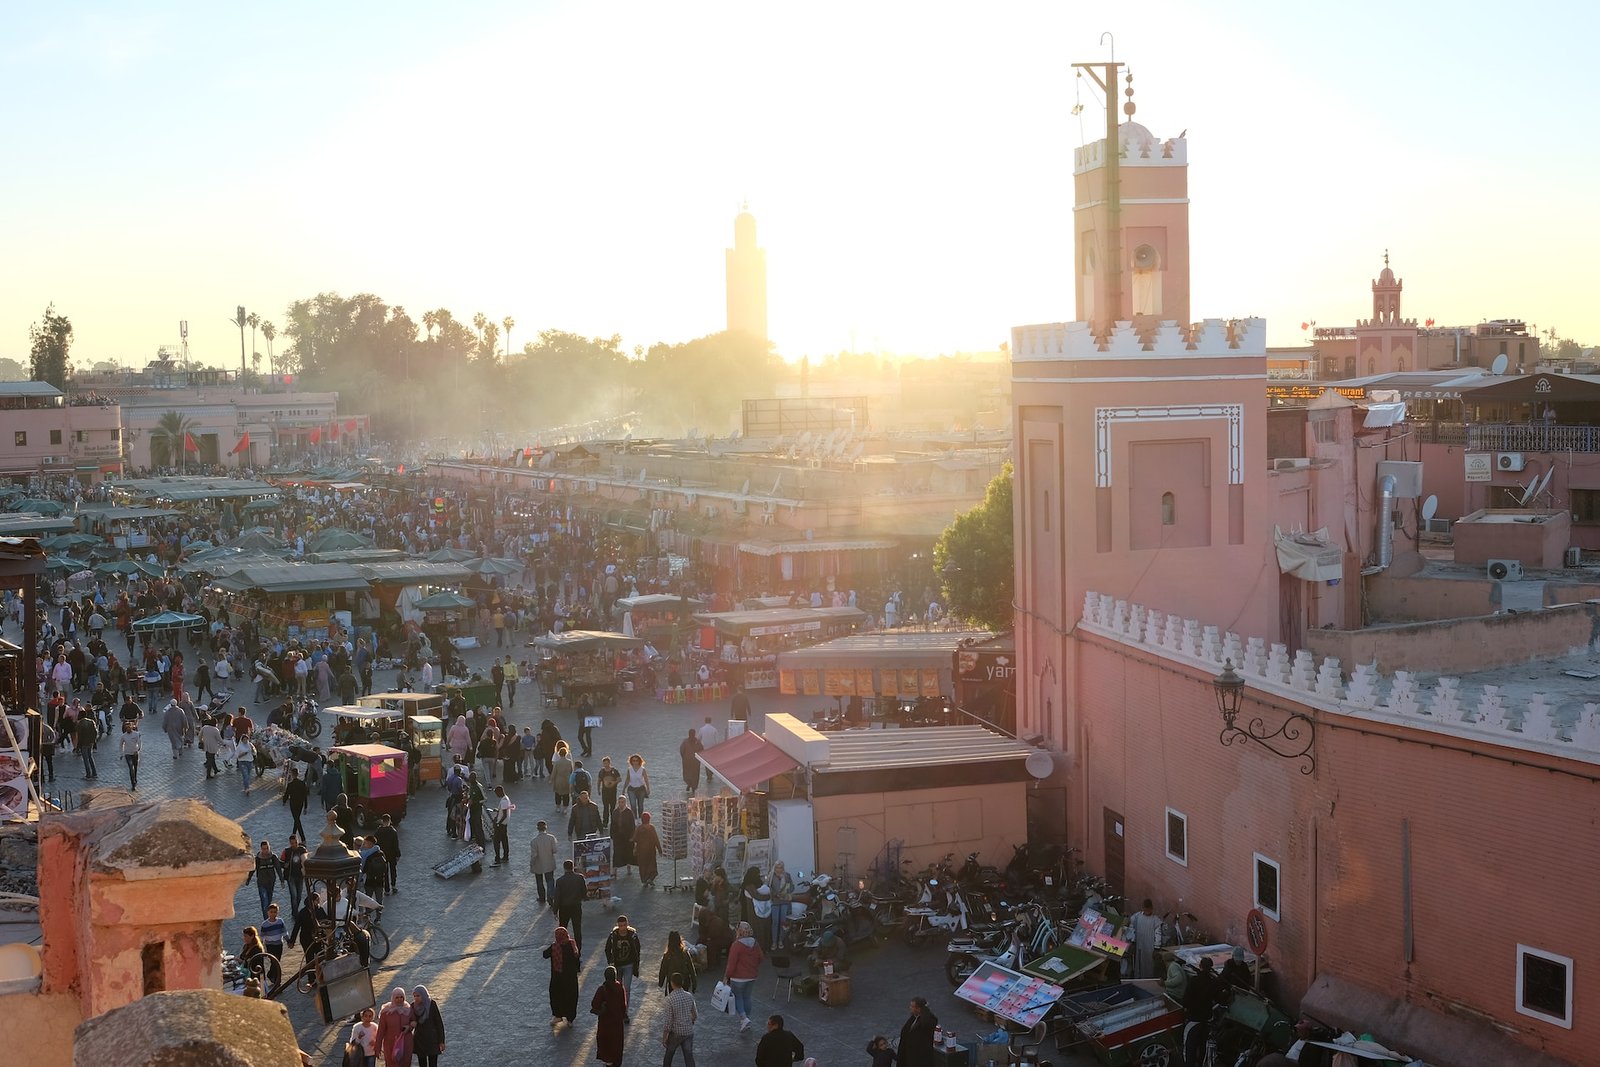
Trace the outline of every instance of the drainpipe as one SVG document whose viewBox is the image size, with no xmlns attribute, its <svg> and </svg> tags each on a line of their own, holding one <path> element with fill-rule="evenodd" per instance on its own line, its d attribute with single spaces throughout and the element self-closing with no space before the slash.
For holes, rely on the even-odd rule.
<svg viewBox="0 0 1600 1067">
<path fill-rule="evenodd" d="M 1391 475 L 1384 475 L 1379 482 L 1380 493 L 1379 500 L 1380 511 L 1377 538 L 1377 567 L 1380 571 L 1388 569 L 1392 562 L 1393 552 L 1393 508 L 1396 479 Z"/>
</svg>

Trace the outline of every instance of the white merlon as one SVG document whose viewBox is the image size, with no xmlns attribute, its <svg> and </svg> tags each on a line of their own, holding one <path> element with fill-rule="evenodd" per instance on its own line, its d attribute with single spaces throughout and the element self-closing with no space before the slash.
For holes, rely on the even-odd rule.
<svg viewBox="0 0 1600 1067">
<path fill-rule="evenodd" d="M 1121 167 L 1187 166 L 1187 142 L 1185 137 L 1169 138 L 1165 140 L 1124 137 L 1118 162 Z M 1074 173 L 1081 173 L 1105 166 L 1107 140 L 1103 138 L 1077 148 L 1074 157 Z"/>
<path fill-rule="evenodd" d="M 1088 322 L 1065 322 L 1017 326 L 1012 329 L 1012 361 L 1144 359 L 1172 357 L 1211 358 L 1266 355 L 1266 320 L 1259 318 L 1222 319 L 1213 317 L 1187 326 L 1171 320 L 1137 326 L 1129 321 L 1117 321 L 1106 336 L 1097 336 Z"/>
<path fill-rule="evenodd" d="M 1347 680 L 1337 657 L 1318 658 L 1308 649 L 1291 652 L 1282 644 L 1225 632 L 1199 621 L 1090 592 L 1085 594 L 1082 627 L 1098 635 L 1213 674 L 1230 660 L 1252 689 L 1323 713 L 1402 725 L 1414 729 L 1600 764 L 1600 704 L 1586 703 L 1570 727 L 1563 726 L 1555 703 L 1547 693 L 1533 692 L 1523 700 L 1507 696 L 1498 685 L 1484 685 L 1471 693 L 1463 692 L 1459 678 L 1438 677 L 1429 693 L 1421 690 L 1414 672 L 1400 670 L 1385 678 L 1374 662 L 1355 666 Z"/>
</svg>

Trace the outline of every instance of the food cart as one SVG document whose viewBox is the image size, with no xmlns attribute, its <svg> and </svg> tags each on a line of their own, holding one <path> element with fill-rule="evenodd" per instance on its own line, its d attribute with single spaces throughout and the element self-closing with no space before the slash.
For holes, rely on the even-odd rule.
<svg viewBox="0 0 1600 1067">
<path fill-rule="evenodd" d="M 396 824 L 406 815 L 409 777 L 406 751 L 381 744 L 354 744 L 334 747 L 330 753 L 348 801 L 355 813 L 356 827 L 369 828 L 375 826 L 382 815 L 389 815 Z"/>
<path fill-rule="evenodd" d="M 497 703 L 497 690 L 492 682 L 476 676 L 469 679 L 444 681 L 436 684 L 434 695 L 444 704 L 448 704 L 459 695 L 468 709 L 483 707 L 494 708 Z"/>
<path fill-rule="evenodd" d="M 539 683 L 548 703 L 553 701 L 556 706 L 576 707 L 584 695 L 588 695 L 594 707 L 614 704 L 618 688 L 616 654 L 620 651 L 642 647 L 645 643 L 642 639 L 612 632 L 574 630 L 543 635 L 534 639 L 533 644 L 541 650 L 542 660 L 539 669 Z"/>
<path fill-rule="evenodd" d="M 444 775 L 442 755 L 443 720 L 436 716 L 426 715 L 415 715 L 406 719 L 406 726 L 412 742 L 411 753 L 413 761 L 413 789 L 422 782 L 437 781 L 442 785 Z"/>
<path fill-rule="evenodd" d="M 406 735 L 405 719 L 402 712 L 385 708 L 350 705 L 323 707 L 323 713 L 333 716 L 332 740 L 337 745 L 368 743 L 399 743 Z"/>
<path fill-rule="evenodd" d="M 613 609 L 613 620 L 620 620 L 624 633 L 645 640 L 665 652 L 673 650 L 695 631 L 696 624 L 692 614 L 702 606 L 698 601 L 671 594 L 654 593 L 618 598 Z"/>
</svg>

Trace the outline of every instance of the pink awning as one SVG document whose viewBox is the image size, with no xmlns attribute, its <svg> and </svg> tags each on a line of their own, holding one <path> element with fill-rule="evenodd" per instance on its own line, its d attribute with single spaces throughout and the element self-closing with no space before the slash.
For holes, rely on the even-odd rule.
<svg viewBox="0 0 1600 1067">
<path fill-rule="evenodd" d="M 697 758 L 715 774 L 742 792 L 750 791 L 775 776 L 797 768 L 798 762 L 759 735 L 747 731 L 697 754 Z"/>
</svg>

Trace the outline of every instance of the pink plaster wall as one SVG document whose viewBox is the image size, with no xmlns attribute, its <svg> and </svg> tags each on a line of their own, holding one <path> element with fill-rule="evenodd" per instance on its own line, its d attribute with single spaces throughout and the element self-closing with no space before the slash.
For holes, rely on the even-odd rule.
<svg viewBox="0 0 1600 1067">
<path fill-rule="evenodd" d="M 1514 1011 L 1515 950 L 1518 942 L 1581 960 L 1600 934 L 1600 918 L 1586 908 L 1530 906 L 1529 857 L 1560 857 L 1538 865 L 1537 901 L 1582 901 L 1600 877 L 1600 850 L 1574 848 L 1600 817 L 1600 770 L 1586 764 L 1519 751 L 1513 764 L 1502 749 L 1384 724 L 1345 720 L 1346 730 L 1319 716 L 1315 776 L 1256 748 L 1222 748 L 1211 679 L 1090 635 L 1079 635 L 1083 757 L 1075 764 L 1069 827 L 1091 870 L 1104 871 L 1103 811 L 1110 808 L 1125 817 L 1126 897 L 1150 896 L 1163 908 L 1181 905 L 1217 936 L 1237 941 L 1253 898 L 1253 855 L 1261 852 L 1281 865 L 1281 920 L 1269 923 L 1275 989 L 1293 1005 L 1320 971 L 1435 1011 L 1492 1018 L 1520 1042 L 1574 1062 L 1588 1062 L 1600 1037 L 1600 969 L 1577 963 L 1573 1030 L 1568 1031 Z M 1188 863 L 1182 866 L 1166 856 L 1164 825 L 1168 806 L 1188 817 Z M 1401 839 L 1409 831 L 1414 956 L 1404 957 Z M 1277 720 L 1282 712 L 1247 701 L 1241 713 Z M 1513 798 L 1539 795 L 1537 819 Z"/>
<path fill-rule="evenodd" d="M 1319 658 L 1334 656 L 1347 672 L 1356 665 L 1376 662 L 1381 673 L 1389 674 L 1397 670 L 1436 672 L 1449 675 L 1518 664 L 1546 657 L 1566 655 L 1576 648 L 1591 647 L 1600 627 L 1600 603 L 1566 605 L 1536 612 L 1449 619 L 1358 630 L 1308 630 L 1302 644 Z"/>
<path fill-rule="evenodd" d="M 1521 561 L 1525 567 L 1540 569 L 1561 569 L 1564 564 L 1564 553 L 1570 542 L 1570 519 L 1565 511 L 1553 512 L 1545 510 L 1523 512 L 1485 509 L 1463 517 L 1452 528 L 1456 563 L 1484 566 L 1490 559 L 1511 559 Z M 1520 514 L 1547 516 L 1543 522 L 1488 521 L 1498 517 L 1512 517 Z"/>
</svg>

